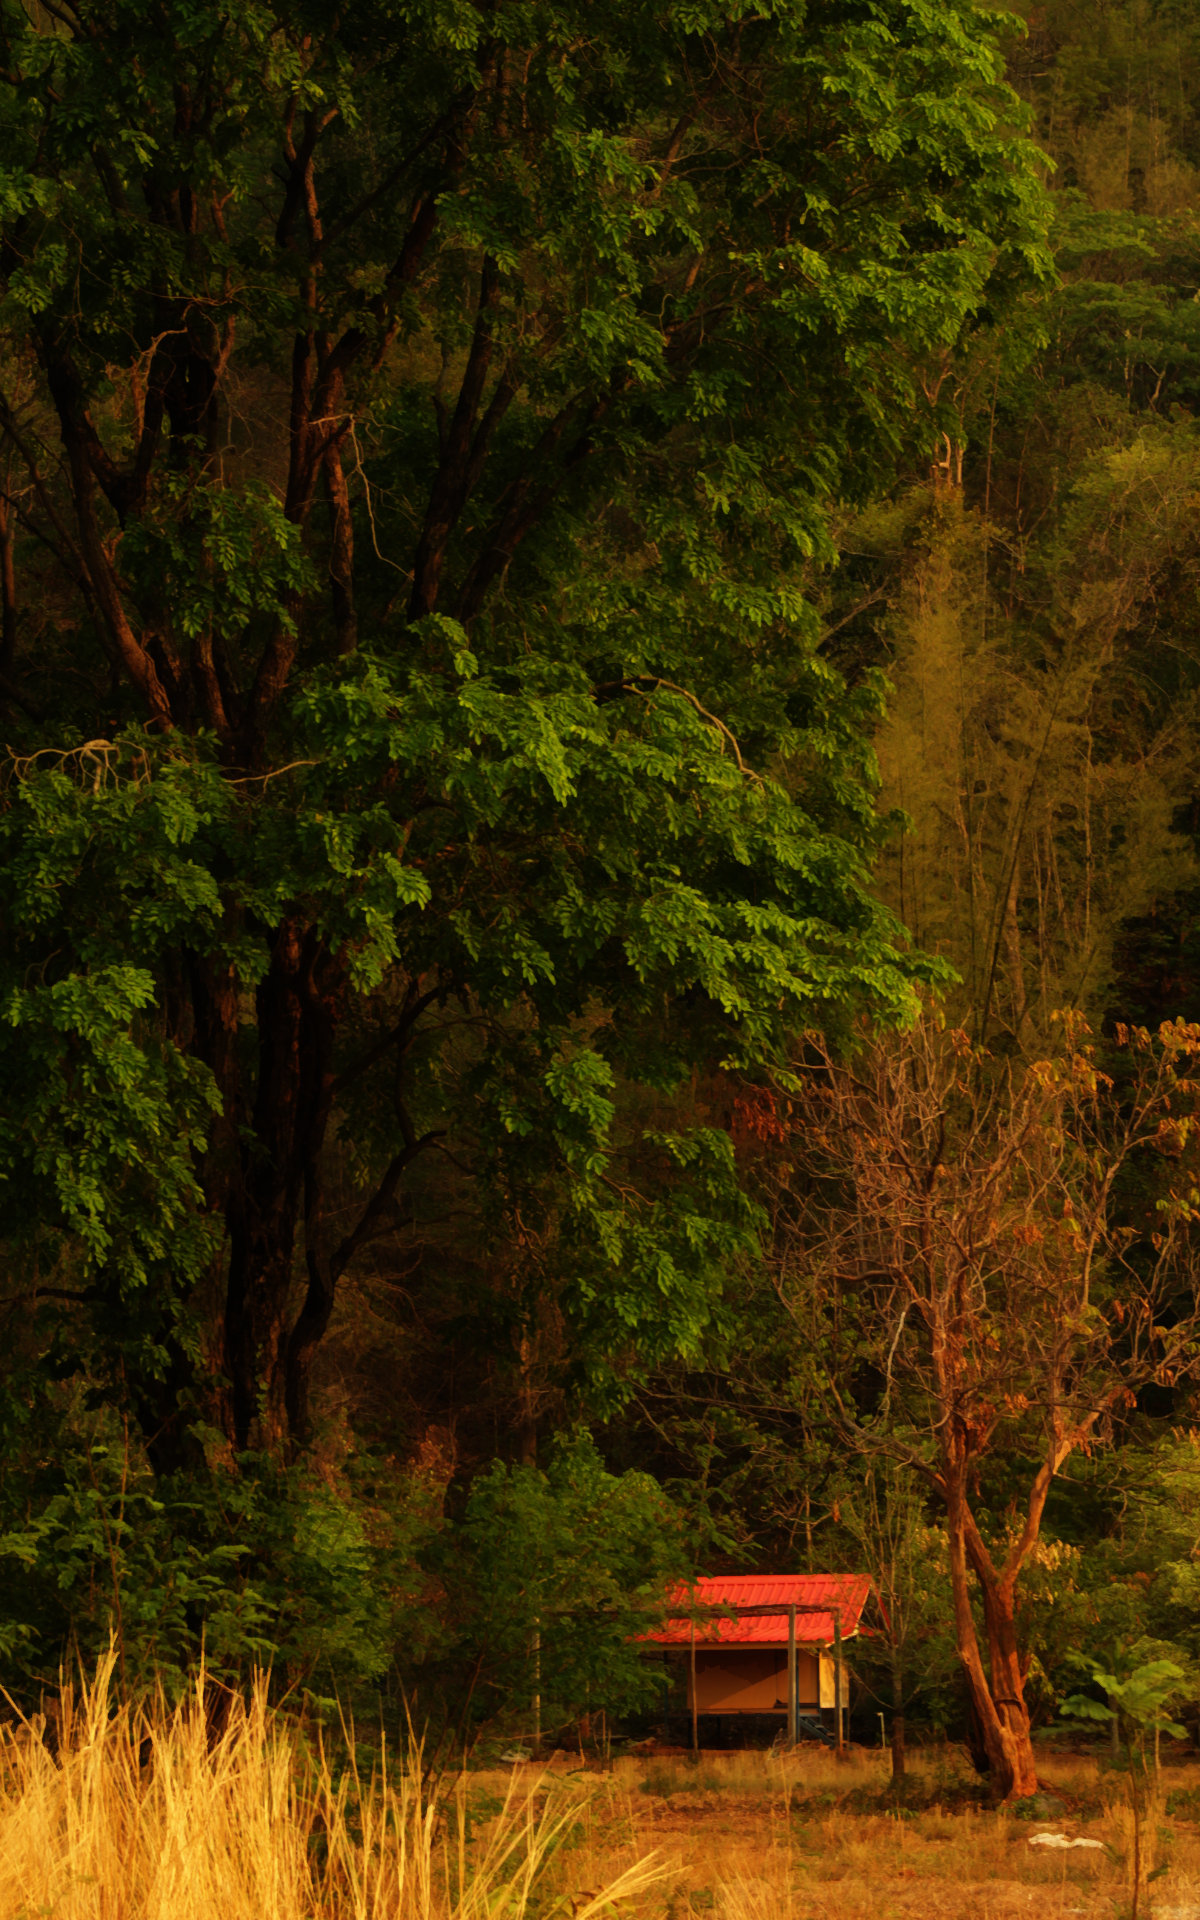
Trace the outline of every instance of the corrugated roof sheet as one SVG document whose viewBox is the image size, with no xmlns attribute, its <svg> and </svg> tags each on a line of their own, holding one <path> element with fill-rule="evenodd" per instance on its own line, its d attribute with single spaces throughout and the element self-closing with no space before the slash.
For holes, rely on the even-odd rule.
<svg viewBox="0 0 1200 1920">
<path fill-rule="evenodd" d="M 859 1632 L 861 1615 L 873 1588 L 869 1575 L 725 1575 L 700 1577 L 691 1589 L 679 1588 L 678 1603 L 707 1607 L 797 1606 L 796 1643 L 830 1645 L 834 1637 L 834 1615 L 840 1615 L 843 1638 L 850 1638 Z M 787 1615 L 738 1616 L 695 1620 L 695 1645 L 786 1646 L 788 1638 Z M 694 1623 L 688 1618 L 671 1618 L 660 1629 L 644 1637 L 660 1645 L 690 1645 Z"/>
</svg>

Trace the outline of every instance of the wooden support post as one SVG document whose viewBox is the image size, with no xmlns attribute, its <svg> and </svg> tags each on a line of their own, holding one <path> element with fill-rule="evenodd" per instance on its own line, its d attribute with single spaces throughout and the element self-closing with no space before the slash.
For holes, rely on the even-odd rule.
<svg viewBox="0 0 1200 1920">
<path fill-rule="evenodd" d="M 788 1624 L 787 1683 L 788 1716 L 787 1737 L 789 1746 L 795 1748 L 798 1736 L 798 1684 L 796 1630 L 796 1608 L 793 1604 L 789 1607 Z"/>
<path fill-rule="evenodd" d="M 840 1609 L 835 1608 L 834 1617 L 834 1699 L 836 1756 L 840 1761 L 844 1756 L 842 1631 Z"/>
<path fill-rule="evenodd" d="M 691 1624 L 690 1645 L 690 1686 L 692 1749 L 693 1756 L 698 1759 L 699 1755 L 698 1734 L 698 1710 L 696 1674 L 695 1625 L 694 1619 Z"/>
</svg>

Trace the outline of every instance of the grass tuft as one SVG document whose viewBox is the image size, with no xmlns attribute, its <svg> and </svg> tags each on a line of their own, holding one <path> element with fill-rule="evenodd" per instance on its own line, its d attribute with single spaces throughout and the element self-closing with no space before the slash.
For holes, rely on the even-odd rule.
<svg viewBox="0 0 1200 1920">
<path fill-rule="evenodd" d="M 213 1728 L 204 1710 L 204 1680 L 181 1706 L 135 1707 L 112 1699 L 113 1661 L 108 1660 L 89 1685 L 63 1691 L 58 1751 L 51 1752 L 39 1723 L 21 1720 L 0 1728 L 0 1914 L 7 1920 L 430 1920 L 537 1920 L 562 1902 L 564 1880 L 573 1890 L 562 1910 L 573 1920 L 597 1920 L 665 1883 L 671 1872 L 656 1860 L 613 1848 L 601 1875 L 592 1856 L 573 1873 L 572 1841 L 586 1821 L 590 1791 L 570 1783 L 513 1782 L 491 1817 L 479 1820 L 464 1781 L 437 1797 L 416 1753 L 364 1780 L 353 1763 L 336 1770 L 324 1746 L 304 1743 L 292 1723 L 270 1708 L 262 1680 Z"/>
</svg>

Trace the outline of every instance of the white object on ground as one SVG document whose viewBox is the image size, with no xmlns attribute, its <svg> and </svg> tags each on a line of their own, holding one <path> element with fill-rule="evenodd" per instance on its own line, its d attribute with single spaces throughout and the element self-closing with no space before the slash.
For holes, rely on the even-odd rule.
<svg viewBox="0 0 1200 1920">
<path fill-rule="evenodd" d="M 1043 1831 L 1032 1836 L 1027 1844 L 1034 1846 L 1041 1846 L 1059 1850 L 1078 1848 L 1104 1850 L 1103 1843 L 1095 1839 L 1083 1838 L 1070 1838 L 1062 1832 Z"/>
</svg>

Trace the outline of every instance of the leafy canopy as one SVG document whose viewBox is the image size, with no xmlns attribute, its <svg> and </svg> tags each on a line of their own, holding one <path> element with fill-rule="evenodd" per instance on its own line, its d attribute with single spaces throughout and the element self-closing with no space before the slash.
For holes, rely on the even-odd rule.
<svg viewBox="0 0 1200 1920">
<path fill-rule="evenodd" d="M 783 1062 L 796 1023 L 862 1006 L 902 1022 L 928 969 L 872 894 L 875 680 L 849 687 L 824 654 L 808 588 L 832 555 L 830 503 L 872 495 L 932 428 L 922 367 L 1045 275 L 1042 198 L 993 40 L 1000 20 L 964 0 L 778 0 L 778 4 L 385 4 L 353 7 L 0 0 L 0 327 L 7 595 L 0 677 L 10 749 L 0 801 L 0 1070 L 15 1093 L 5 1117 L 0 1223 L 37 1310 L 27 1338 L 129 1406 L 159 1466 L 183 1466 L 198 1413 L 222 1426 L 234 1453 L 309 1437 L 316 1355 L 364 1262 L 400 1260 L 424 1300 L 456 1269 L 438 1223 L 463 1218 L 493 1254 L 471 1304 L 518 1375 L 535 1347 L 552 1385 L 614 1394 L 655 1356 L 698 1350 L 729 1268 L 754 1253 L 757 1218 L 738 1187 L 729 1141 L 692 1098 L 703 1074 Z"/>
</svg>

